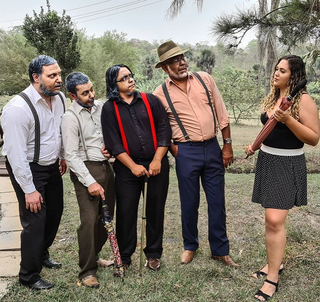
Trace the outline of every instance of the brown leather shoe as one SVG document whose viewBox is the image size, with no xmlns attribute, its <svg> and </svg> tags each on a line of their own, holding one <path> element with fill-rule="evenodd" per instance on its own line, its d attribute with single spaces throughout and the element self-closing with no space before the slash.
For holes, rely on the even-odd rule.
<svg viewBox="0 0 320 302">
<path fill-rule="evenodd" d="M 156 258 L 148 258 L 148 259 L 145 266 L 152 270 L 156 271 L 157 270 L 160 268 L 160 259 Z"/>
<path fill-rule="evenodd" d="M 92 275 L 88 275 L 90 276 L 87 276 L 81 279 L 80 284 L 78 282 L 78 285 L 82 285 L 90 288 L 99 288 L 100 285 L 96 277 Z"/>
<path fill-rule="evenodd" d="M 122 270 L 118 268 L 115 269 L 114 274 L 115 277 L 124 277 L 127 269 L 129 268 L 129 264 L 123 263 L 122 266 Z"/>
<path fill-rule="evenodd" d="M 223 256 L 216 256 L 212 255 L 212 259 L 216 260 L 221 261 L 224 265 L 236 268 L 238 268 L 241 266 L 239 265 L 233 261 L 231 257 L 229 255 Z"/>
<path fill-rule="evenodd" d="M 114 261 L 110 260 L 105 260 L 101 258 L 100 257 L 97 261 L 98 266 L 103 267 L 107 267 L 112 266 L 114 265 Z"/>
<path fill-rule="evenodd" d="M 190 263 L 193 259 L 195 254 L 195 251 L 187 250 L 185 250 L 182 255 L 181 258 L 181 264 L 186 264 Z"/>
</svg>

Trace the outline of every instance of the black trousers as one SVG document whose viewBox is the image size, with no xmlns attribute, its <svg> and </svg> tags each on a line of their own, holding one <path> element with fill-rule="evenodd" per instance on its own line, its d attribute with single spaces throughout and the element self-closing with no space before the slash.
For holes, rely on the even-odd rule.
<svg viewBox="0 0 320 302">
<path fill-rule="evenodd" d="M 132 255 L 136 249 L 137 241 L 137 215 L 140 196 L 144 189 L 144 177 L 137 177 L 126 167 L 120 161 L 116 160 L 114 164 L 116 191 L 117 206 L 116 213 L 116 233 L 120 252 L 123 263 L 130 264 Z M 146 211 L 146 245 L 144 252 L 147 258 L 161 258 L 163 248 L 162 246 L 163 234 L 164 212 L 169 182 L 169 165 L 167 155 L 162 159 L 160 175 L 152 176 L 148 179 L 148 185 Z M 142 164 L 148 171 L 151 160 L 137 163 Z"/>
<path fill-rule="evenodd" d="M 43 260 L 49 257 L 48 249 L 52 244 L 58 230 L 63 210 L 63 184 L 59 169 L 59 159 L 54 164 L 47 166 L 41 166 L 34 163 L 30 163 L 30 167 L 33 175 L 33 181 L 37 190 L 43 196 L 43 202 L 41 210 L 37 213 L 32 212 L 26 208 L 25 195 L 20 186 L 16 181 L 9 163 L 7 159 L 6 165 L 10 178 L 18 200 L 19 204 L 20 221 L 23 229 L 21 233 L 21 258 L 19 276 L 20 281 L 26 284 L 37 282 L 40 278 L 40 273 L 42 269 Z"/>
<path fill-rule="evenodd" d="M 79 209 L 80 219 L 81 223 L 77 230 L 79 250 L 79 268 L 80 266 L 79 278 L 81 279 L 87 276 L 96 274 L 98 267 L 97 263 L 98 255 L 100 252 L 107 239 L 107 232 L 102 221 L 102 205 L 100 200 L 100 196 L 90 196 L 88 192 L 88 188 L 83 185 L 72 171 L 70 171 L 70 176 L 75 188 Z M 85 162 L 85 164 L 93 178 L 104 188 L 106 200 L 110 215 L 113 217 L 115 200 L 115 194 L 114 173 L 110 164 L 106 161 L 104 162 Z"/>
</svg>

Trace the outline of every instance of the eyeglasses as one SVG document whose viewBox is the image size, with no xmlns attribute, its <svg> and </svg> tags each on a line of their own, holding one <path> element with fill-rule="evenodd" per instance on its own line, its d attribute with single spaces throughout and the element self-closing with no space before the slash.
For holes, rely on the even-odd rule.
<svg viewBox="0 0 320 302">
<path fill-rule="evenodd" d="M 184 57 L 185 56 L 180 56 L 182 57 L 176 57 L 170 60 L 168 60 L 168 64 L 173 64 L 175 65 L 180 64 L 181 61 L 187 62 L 186 61 Z"/>
<path fill-rule="evenodd" d="M 134 74 L 133 73 L 128 75 L 127 75 L 120 79 L 121 80 L 116 81 L 117 83 L 120 82 L 125 82 L 131 80 L 129 79 L 134 79 Z"/>
</svg>

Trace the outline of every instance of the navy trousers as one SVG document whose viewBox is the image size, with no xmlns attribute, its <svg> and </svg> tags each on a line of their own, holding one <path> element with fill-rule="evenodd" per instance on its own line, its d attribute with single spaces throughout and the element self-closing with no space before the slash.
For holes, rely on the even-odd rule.
<svg viewBox="0 0 320 302">
<path fill-rule="evenodd" d="M 184 243 L 184 249 L 193 251 L 197 250 L 199 246 L 198 235 L 198 212 L 200 200 L 200 179 L 205 193 L 208 205 L 208 228 L 210 248 L 212 255 L 221 256 L 229 255 L 229 242 L 226 231 L 226 222 L 224 180 L 224 170 L 221 149 L 216 138 L 201 142 L 194 142 L 178 143 L 178 153 L 176 159 L 176 171 L 179 185 L 181 208 L 182 232 Z"/>
</svg>

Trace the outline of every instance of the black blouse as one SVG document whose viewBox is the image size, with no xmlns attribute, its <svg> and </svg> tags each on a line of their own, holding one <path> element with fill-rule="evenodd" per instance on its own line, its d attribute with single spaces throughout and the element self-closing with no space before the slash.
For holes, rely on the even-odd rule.
<svg viewBox="0 0 320 302">
<path fill-rule="evenodd" d="M 304 143 L 297 138 L 293 133 L 285 124 L 278 122 L 274 128 L 264 141 L 263 144 L 270 147 L 282 149 L 299 149 L 303 147 Z M 267 113 L 263 113 L 265 114 L 261 114 L 261 122 L 264 124 L 268 121 L 269 117 L 268 119 Z"/>
</svg>

